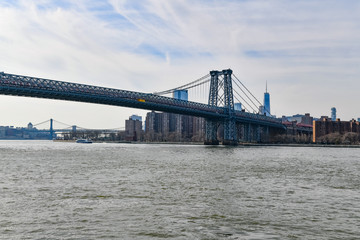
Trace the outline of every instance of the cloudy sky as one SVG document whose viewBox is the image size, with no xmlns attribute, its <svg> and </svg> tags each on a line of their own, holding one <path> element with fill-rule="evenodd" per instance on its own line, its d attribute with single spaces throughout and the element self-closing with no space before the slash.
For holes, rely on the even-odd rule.
<svg viewBox="0 0 360 240">
<path fill-rule="evenodd" d="M 278 116 L 309 112 L 312 116 L 330 115 L 330 107 L 337 107 L 338 117 L 344 120 L 360 117 L 359 101 L 360 73 L 360 1 L 356 0 L 173 0 L 57 0 L 0 0 L 0 70 L 9 73 L 137 91 L 150 92 L 168 89 L 187 83 L 205 75 L 211 70 L 230 68 L 261 101 L 267 80 L 270 94 L 272 113 Z M 0 125 L 25 126 L 28 122 L 37 123 L 52 118 L 62 122 L 89 128 L 114 128 L 124 126 L 124 120 L 132 114 L 146 115 L 146 111 L 134 109 L 83 103 L 5 96 L 0 96 Z"/>
</svg>

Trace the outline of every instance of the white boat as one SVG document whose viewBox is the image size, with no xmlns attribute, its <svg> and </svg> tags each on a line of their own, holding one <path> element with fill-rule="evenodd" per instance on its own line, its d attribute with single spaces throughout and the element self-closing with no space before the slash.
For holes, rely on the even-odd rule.
<svg viewBox="0 0 360 240">
<path fill-rule="evenodd" d="M 89 139 L 78 139 L 77 138 L 76 143 L 88 143 L 88 144 L 93 142 Z"/>
</svg>

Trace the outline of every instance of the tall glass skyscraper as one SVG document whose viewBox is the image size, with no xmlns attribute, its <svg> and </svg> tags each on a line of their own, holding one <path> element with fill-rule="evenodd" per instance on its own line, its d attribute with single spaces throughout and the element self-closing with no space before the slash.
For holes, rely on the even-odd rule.
<svg viewBox="0 0 360 240">
<path fill-rule="evenodd" d="M 270 107 L 270 95 L 267 90 L 267 82 L 266 85 L 266 92 L 264 93 L 264 97 L 263 108 L 264 106 L 263 113 L 267 116 L 271 116 Z"/>
<path fill-rule="evenodd" d="M 332 121 L 336 121 L 336 108 L 334 107 L 332 108 L 331 109 L 331 117 Z"/>
<path fill-rule="evenodd" d="M 188 90 L 175 90 L 173 93 L 173 98 L 181 100 L 188 101 Z"/>
</svg>

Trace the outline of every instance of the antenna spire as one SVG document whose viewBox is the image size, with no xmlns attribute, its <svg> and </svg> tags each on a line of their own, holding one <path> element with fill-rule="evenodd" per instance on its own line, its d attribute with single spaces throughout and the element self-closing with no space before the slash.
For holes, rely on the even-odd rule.
<svg viewBox="0 0 360 240">
<path fill-rule="evenodd" d="M 267 89 L 267 79 L 266 82 L 266 94 L 268 92 Z"/>
</svg>

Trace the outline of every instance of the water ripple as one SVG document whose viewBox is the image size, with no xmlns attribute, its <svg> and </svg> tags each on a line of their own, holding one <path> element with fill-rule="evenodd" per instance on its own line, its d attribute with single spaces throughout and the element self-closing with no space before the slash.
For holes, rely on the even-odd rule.
<svg viewBox="0 0 360 240">
<path fill-rule="evenodd" d="M 360 191 L 360 170 L 359 149 L 260 147 L 237 148 L 198 146 L 164 145 L 99 144 L 85 145 L 70 143 L 56 143 L 44 141 L 0 141 L 0 199 L 0 239 L 7 239 L 356 239 L 360 234 Z"/>
</svg>

